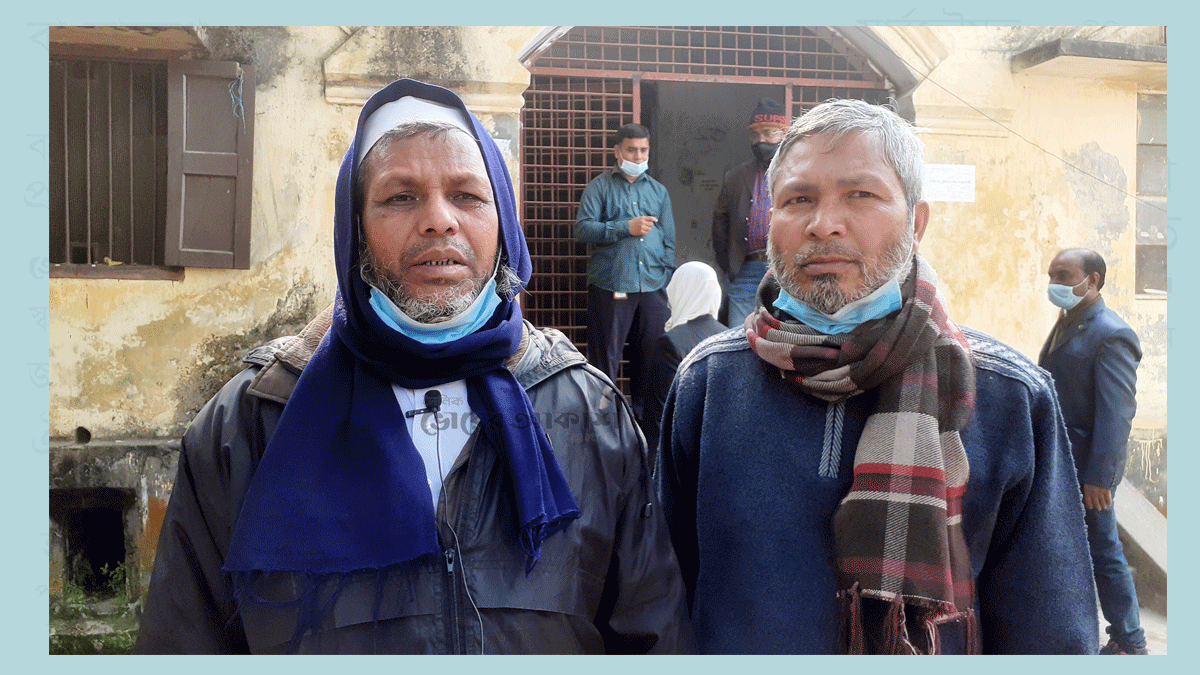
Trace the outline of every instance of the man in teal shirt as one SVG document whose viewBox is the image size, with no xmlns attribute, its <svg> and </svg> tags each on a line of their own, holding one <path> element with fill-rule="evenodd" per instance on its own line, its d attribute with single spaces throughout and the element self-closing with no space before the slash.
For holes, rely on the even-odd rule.
<svg viewBox="0 0 1200 675">
<path fill-rule="evenodd" d="M 613 151 L 618 165 L 596 177 L 585 187 L 578 212 L 574 236 L 580 241 L 593 245 L 588 275 L 587 354 L 590 362 L 616 381 L 624 344 L 632 329 L 629 376 L 635 414 L 642 423 L 643 403 L 648 395 L 648 360 L 670 314 L 665 289 L 674 269 L 675 227 L 667 188 L 645 173 L 649 156 L 649 131 L 641 124 L 625 124 L 617 132 Z"/>
</svg>

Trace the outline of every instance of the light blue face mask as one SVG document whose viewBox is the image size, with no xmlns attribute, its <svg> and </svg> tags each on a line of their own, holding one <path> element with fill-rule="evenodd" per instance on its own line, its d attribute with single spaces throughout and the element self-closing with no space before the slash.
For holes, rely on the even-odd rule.
<svg viewBox="0 0 1200 675">
<path fill-rule="evenodd" d="M 620 165 L 620 170 L 627 175 L 634 178 L 638 177 L 648 169 L 648 160 L 641 163 L 634 163 L 623 159 Z"/>
<path fill-rule="evenodd" d="M 383 293 L 371 286 L 371 297 L 369 303 L 381 320 L 391 328 L 412 339 L 427 345 L 448 343 L 475 332 L 484 326 L 494 313 L 502 301 L 496 291 L 497 284 L 494 273 L 492 278 L 483 288 L 472 304 L 459 314 L 443 322 L 435 323 L 421 323 L 410 318 Z"/>
<path fill-rule="evenodd" d="M 1083 296 L 1075 295 L 1073 291 L 1080 285 L 1087 282 L 1087 278 L 1074 286 L 1069 286 L 1061 284 L 1048 284 L 1048 298 L 1052 304 L 1065 310 L 1069 310 L 1075 307 L 1083 300 Z"/>
<path fill-rule="evenodd" d="M 839 334 L 848 332 L 865 322 L 885 317 L 902 306 L 902 296 L 897 277 L 893 277 L 869 295 L 847 304 L 833 314 L 825 314 L 794 298 L 781 288 L 774 305 L 803 323 L 825 334 Z"/>
</svg>

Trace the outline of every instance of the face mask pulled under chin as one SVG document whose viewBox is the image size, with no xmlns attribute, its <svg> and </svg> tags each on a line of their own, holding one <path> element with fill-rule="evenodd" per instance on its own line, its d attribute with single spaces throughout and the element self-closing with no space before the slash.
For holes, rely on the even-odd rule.
<svg viewBox="0 0 1200 675">
<path fill-rule="evenodd" d="M 635 163 L 623 159 L 620 165 L 620 170 L 628 176 L 636 178 L 646 171 L 648 167 L 648 160 L 640 163 Z"/>
<path fill-rule="evenodd" d="M 830 335 L 850 332 L 863 323 L 884 317 L 901 308 L 903 304 L 902 294 L 898 275 L 888 280 L 879 288 L 867 296 L 847 304 L 833 314 L 826 314 L 792 297 L 781 288 L 778 297 L 774 303 L 775 307 L 787 313 L 799 321 L 825 334 Z"/>
<path fill-rule="evenodd" d="M 501 300 L 497 292 L 497 285 L 494 273 L 492 278 L 482 289 L 470 306 L 460 313 L 443 322 L 435 323 L 423 323 L 415 321 L 407 315 L 382 292 L 374 286 L 370 287 L 370 305 L 380 319 L 392 329 L 420 343 L 429 345 L 442 344 L 454 341 L 477 331 L 485 325 L 499 307 Z"/>
</svg>

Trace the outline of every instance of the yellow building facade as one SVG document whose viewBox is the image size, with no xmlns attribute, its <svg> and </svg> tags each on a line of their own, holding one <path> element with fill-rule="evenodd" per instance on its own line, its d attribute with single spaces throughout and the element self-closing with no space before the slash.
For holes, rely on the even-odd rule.
<svg viewBox="0 0 1200 675">
<path fill-rule="evenodd" d="M 400 76 L 422 79 L 456 90 L 505 148 L 515 185 L 523 178 L 521 121 L 534 53 L 569 33 L 570 27 L 297 27 L 134 29 L 51 28 L 51 59 L 207 60 L 248 64 L 254 68 L 253 150 L 247 270 L 173 266 L 161 275 L 126 265 L 54 263 L 49 284 L 50 437 L 57 440 L 177 439 L 200 406 L 241 367 L 240 358 L 249 348 L 298 329 L 333 299 L 332 222 L 335 177 L 362 103 L 379 87 Z M 926 161 L 944 167 L 942 188 L 972 178 L 974 186 L 951 201 L 935 201 L 922 252 L 936 267 L 956 320 L 996 336 L 1034 359 L 1056 316 L 1046 297 L 1046 267 L 1058 248 L 1081 246 L 1097 249 L 1109 262 L 1105 300 L 1137 330 L 1146 353 L 1139 370 L 1138 407 L 1130 465 L 1165 490 L 1167 343 L 1167 289 L 1137 276 L 1164 258 L 1172 236 L 1165 213 L 1166 30 L 1161 27 L 1098 27 L 903 26 L 883 28 L 830 29 L 868 61 L 916 123 L 926 129 Z M 701 233 L 680 244 L 689 259 L 712 256 L 702 232 L 714 198 L 710 188 L 674 197 L 691 203 Z M 742 130 L 730 124 L 731 139 L 741 139 Z"/>
</svg>

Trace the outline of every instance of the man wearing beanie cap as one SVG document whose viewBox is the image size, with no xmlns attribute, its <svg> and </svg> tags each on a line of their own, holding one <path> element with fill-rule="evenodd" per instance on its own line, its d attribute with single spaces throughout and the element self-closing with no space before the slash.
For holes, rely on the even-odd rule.
<svg viewBox="0 0 1200 675">
<path fill-rule="evenodd" d="M 754 295 L 767 267 L 766 254 L 770 207 L 766 179 L 766 170 L 787 128 L 788 120 L 783 105 L 770 98 L 760 98 L 749 118 L 748 135 L 754 157 L 726 173 L 713 215 L 713 245 L 717 264 L 723 274 L 721 280 L 729 300 L 727 325 L 731 327 L 741 326 L 747 315 L 754 310 Z"/>
<path fill-rule="evenodd" d="M 458 97 L 446 89 L 406 79 L 389 84 L 366 103 L 337 180 L 334 220 L 336 301 L 295 337 L 281 338 L 248 354 L 249 365 L 203 408 L 182 439 L 178 473 L 165 516 L 136 650 L 141 653 L 666 653 L 689 649 L 680 572 L 652 494 L 644 444 L 623 396 L 557 332 L 524 322 L 516 296 L 530 280 L 531 264 L 506 166 L 496 143 Z"/>
</svg>

